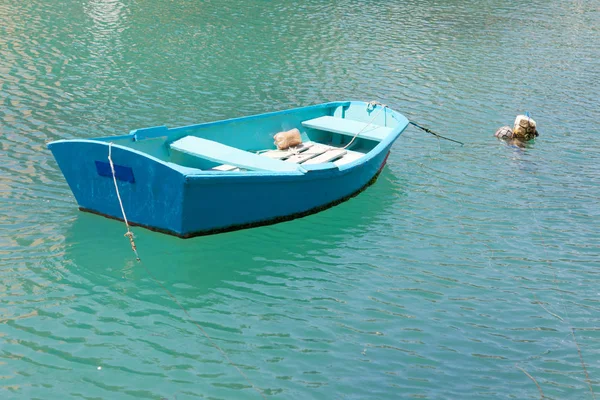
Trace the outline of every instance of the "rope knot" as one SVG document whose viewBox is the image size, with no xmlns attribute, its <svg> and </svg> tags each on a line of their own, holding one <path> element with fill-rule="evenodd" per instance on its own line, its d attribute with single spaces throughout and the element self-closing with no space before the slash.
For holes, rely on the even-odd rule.
<svg viewBox="0 0 600 400">
<path fill-rule="evenodd" d="M 384 104 L 380 102 L 376 101 L 370 101 L 367 106 L 367 110 L 374 110 L 377 105 L 381 106 L 383 108 L 387 108 L 387 105 Z"/>
</svg>

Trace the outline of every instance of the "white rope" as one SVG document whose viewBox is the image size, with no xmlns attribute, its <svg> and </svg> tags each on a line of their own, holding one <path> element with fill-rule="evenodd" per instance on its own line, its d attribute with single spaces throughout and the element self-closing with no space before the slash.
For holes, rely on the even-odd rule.
<svg viewBox="0 0 600 400">
<path fill-rule="evenodd" d="M 124 236 L 128 237 L 130 241 L 132 249 L 136 256 L 137 260 L 152 280 L 160 286 L 183 311 L 188 318 L 188 320 L 198 328 L 215 348 L 219 351 L 229 364 L 233 366 L 246 381 L 262 398 L 266 400 L 264 393 L 257 386 L 252 383 L 248 377 L 229 357 L 225 352 L 208 334 L 199 323 L 195 322 L 190 314 L 177 299 L 150 271 L 144 264 L 139 257 L 133 238 L 133 234 L 130 229 L 119 191 L 113 162 L 111 157 L 112 153 L 112 142 L 109 142 L 109 149 L 108 158 L 111 169 L 116 192 L 125 224 L 127 228 L 127 232 Z"/>
<path fill-rule="evenodd" d="M 127 233 L 123 236 L 128 237 L 130 242 L 132 249 L 136 256 L 137 261 L 140 261 L 140 258 L 138 254 L 136 246 L 134 242 L 134 236 L 130 229 L 130 227 L 127 219 L 122 200 L 120 194 L 117 182 L 115 170 L 113 162 L 111 157 L 112 153 L 112 142 L 109 142 L 109 146 L 108 159 L 110 164 L 114 185 L 124 221 L 127 229 Z"/>
<path fill-rule="evenodd" d="M 381 107 L 381 108 L 377 114 L 359 131 L 355 134 L 351 140 L 346 146 L 342 147 L 342 149 L 347 149 L 364 130 L 372 124 L 382 111 L 386 109 L 387 105 L 380 103 L 376 101 L 372 101 L 368 103 L 367 108 L 373 107 L 373 109 L 378 105 L 382 106 Z"/>
</svg>

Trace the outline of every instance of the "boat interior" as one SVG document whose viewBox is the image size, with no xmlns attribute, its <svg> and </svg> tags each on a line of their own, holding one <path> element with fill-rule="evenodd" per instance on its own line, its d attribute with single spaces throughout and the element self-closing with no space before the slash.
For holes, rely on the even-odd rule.
<svg viewBox="0 0 600 400">
<path fill-rule="evenodd" d="M 126 136 L 97 139 L 108 141 L 146 153 L 167 162 L 204 171 L 213 171 L 217 173 L 247 171 L 270 171 L 281 172 L 302 170 L 304 166 L 331 163 L 339 167 L 353 162 L 361 158 L 392 132 L 396 122 L 390 110 L 376 107 L 370 112 L 365 111 L 364 102 L 353 108 L 354 103 L 335 104 L 329 107 L 314 107 L 285 111 L 170 129 L 163 126 L 135 130 Z M 277 150 L 272 137 L 279 132 L 294 128 L 300 131 L 302 143 L 284 150 Z"/>
</svg>

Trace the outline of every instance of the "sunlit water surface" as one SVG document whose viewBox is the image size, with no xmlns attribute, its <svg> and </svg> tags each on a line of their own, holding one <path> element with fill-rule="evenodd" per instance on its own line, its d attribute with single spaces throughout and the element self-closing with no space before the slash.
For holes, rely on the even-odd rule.
<svg viewBox="0 0 600 400">
<path fill-rule="evenodd" d="M 0 10 L 0 399 L 261 399 L 389 399 L 393 398 L 464 399 L 592 399 L 600 396 L 600 205 L 600 146 L 598 142 L 600 75 L 600 9 L 598 1 L 462 1 L 282 2 L 85 0 L 81 1 L 2 0 Z M 186 240 L 134 228 L 143 265 L 136 263 L 120 222 L 81 213 L 45 143 L 52 140 L 122 134 L 136 128 L 159 125 L 175 126 L 346 99 L 379 100 L 406 114 L 412 120 L 465 143 L 463 148 L 410 127 L 398 140 L 378 181 L 358 197 L 319 214 L 272 226 Z M 493 132 L 527 110 L 538 123 L 541 137 L 522 150 L 496 141 Z M 167 294 L 165 288 L 182 304 L 192 321 Z"/>
</svg>

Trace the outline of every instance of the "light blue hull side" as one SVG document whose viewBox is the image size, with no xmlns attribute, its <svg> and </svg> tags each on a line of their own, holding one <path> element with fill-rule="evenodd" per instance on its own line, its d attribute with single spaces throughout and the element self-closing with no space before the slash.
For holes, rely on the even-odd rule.
<svg viewBox="0 0 600 400">
<path fill-rule="evenodd" d="M 342 172 L 338 170 L 310 171 L 307 176 L 248 177 L 243 178 L 219 179 L 219 183 L 200 178 L 189 178 L 185 189 L 183 229 L 187 232 L 212 229 L 216 227 L 229 228 L 252 226 L 286 220 L 314 212 L 348 198 L 362 189 L 375 177 L 383 166 L 387 153 L 383 152 L 368 162 Z"/>
<path fill-rule="evenodd" d="M 116 166 L 128 166 L 133 172 L 135 182 L 117 180 L 119 191 L 127 218 L 132 223 L 155 228 L 178 234 L 183 234 L 182 224 L 185 180 L 184 174 L 144 154 L 112 145 L 112 160 Z M 50 147 L 68 184 L 74 195 L 80 208 L 118 219 L 123 219 L 112 176 L 99 175 L 95 161 L 108 163 L 108 143 L 82 140 L 54 142 Z"/>
<path fill-rule="evenodd" d="M 273 223 L 312 213 L 352 196 L 368 185 L 381 169 L 394 141 L 406 127 L 407 122 L 401 114 L 393 113 L 398 123 L 393 134 L 376 145 L 359 160 L 339 167 L 331 163 L 311 165 L 302 172 L 241 171 L 228 173 L 204 170 L 174 163 L 162 154 L 168 146 L 160 146 L 154 151 L 142 151 L 145 143 L 136 143 L 138 150 L 129 144 L 137 141 L 158 138 L 166 143 L 177 139 L 183 135 L 182 128 L 167 129 L 162 127 L 144 131 L 134 131 L 127 136 L 89 140 L 68 140 L 53 142 L 49 146 L 81 209 L 117 219 L 123 219 L 108 160 L 109 145 L 116 170 L 117 182 L 127 218 L 130 223 L 183 237 L 188 237 Z M 298 110 L 298 120 L 314 117 L 324 110 L 330 113 L 343 105 L 351 104 L 347 102 L 307 107 Z M 263 115 L 270 125 L 277 125 L 276 120 L 287 121 L 295 114 L 287 111 Z M 260 125 L 261 116 L 253 116 L 228 121 L 236 126 L 244 126 L 244 120 Z M 221 122 L 192 126 L 201 133 L 204 126 L 220 126 Z M 115 140 L 111 146 L 108 140 Z"/>
</svg>

